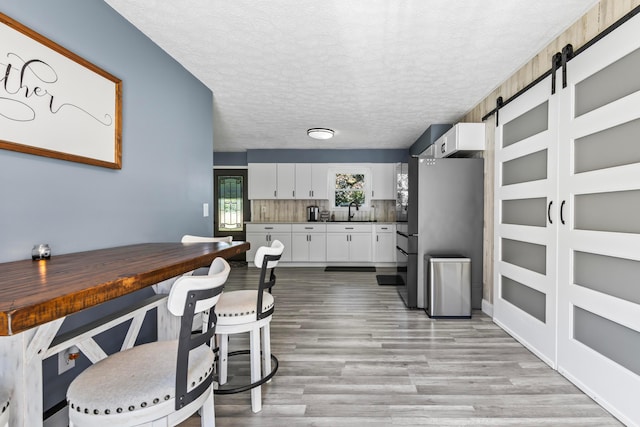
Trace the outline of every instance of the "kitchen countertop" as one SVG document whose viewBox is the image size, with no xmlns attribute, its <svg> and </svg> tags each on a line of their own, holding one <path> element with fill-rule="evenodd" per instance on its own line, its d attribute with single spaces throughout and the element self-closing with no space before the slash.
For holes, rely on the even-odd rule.
<svg viewBox="0 0 640 427">
<path fill-rule="evenodd" d="M 327 222 L 318 221 L 314 222 L 310 221 L 245 221 L 245 224 L 395 224 L 395 221 L 325 221 Z"/>
</svg>

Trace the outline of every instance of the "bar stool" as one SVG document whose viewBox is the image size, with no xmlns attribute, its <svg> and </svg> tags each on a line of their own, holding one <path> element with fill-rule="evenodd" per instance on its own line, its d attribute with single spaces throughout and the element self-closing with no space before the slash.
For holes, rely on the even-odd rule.
<svg viewBox="0 0 640 427">
<path fill-rule="evenodd" d="M 177 279 L 168 296 L 168 309 L 173 315 L 181 317 L 180 339 L 172 341 L 159 341 L 141 345 L 111 355 L 88 368 L 73 380 L 67 392 L 70 426 L 110 427 L 148 425 L 161 426 L 173 426 L 183 421 L 201 408 L 201 427 L 215 427 L 213 399 L 213 366 L 215 362 L 214 351 L 208 346 L 215 332 L 216 315 L 209 315 L 204 332 L 192 333 L 193 318 L 212 308 L 218 302 L 230 270 L 228 263 L 223 258 L 216 258 L 212 263 L 207 276 L 182 276 Z"/>
<path fill-rule="evenodd" d="M 261 398 L 261 385 L 274 376 L 278 366 L 276 357 L 271 355 L 270 340 L 270 323 L 274 309 L 274 299 L 270 292 L 276 281 L 275 269 L 284 249 L 284 245 L 276 239 L 269 248 L 265 246 L 258 248 L 254 260 L 254 264 L 261 269 L 258 290 L 242 290 L 226 292 L 220 299 L 215 308 L 215 313 L 218 317 L 216 333 L 219 347 L 218 372 L 218 381 L 221 385 L 227 383 L 227 367 L 228 357 L 239 354 L 250 354 L 251 375 L 251 384 L 231 389 L 218 388 L 216 394 L 226 394 L 244 391 L 251 389 L 251 403 L 253 412 L 258 412 L 262 409 Z M 228 353 L 228 335 L 250 332 L 250 349 Z M 262 340 L 263 375 L 261 375 L 260 344 Z M 275 363 L 275 368 L 271 369 L 272 358 Z"/>
<path fill-rule="evenodd" d="M 9 427 L 10 410 L 9 412 L 10 399 L 9 394 L 3 391 L 4 392 L 0 392 L 0 427 Z"/>
</svg>

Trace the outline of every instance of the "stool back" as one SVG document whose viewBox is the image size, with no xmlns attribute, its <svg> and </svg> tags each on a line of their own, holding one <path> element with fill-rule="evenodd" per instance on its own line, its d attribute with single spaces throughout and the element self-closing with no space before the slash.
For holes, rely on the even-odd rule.
<svg viewBox="0 0 640 427">
<path fill-rule="evenodd" d="M 169 294 L 168 301 L 169 312 L 177 316 L 181 316 L 181 321 L 176 370 L 176 390 L 175 407 L 177 411 L 203 394 L 212 383 L 213 377 L 213 369 L 210 370 L 206 379 L 192 390 L 188 392 L 187 376 L 189 365 L 189 355 L 190 351 L 203 345 L 210 345 L 214 334 L 217 317 L 211 308 L 215 306 L 221 294 L 230 271 L 230 265 L 222 258 L 217 258 L 211 263 L 208 276 L 182 276 L 176 280 Z M 200 331 L 192 332 L 193 317 L 208 310 L 206 326 Z"/>
<path fill-rule="evenodd" d="M 263 313 L 262 308 L 263 292 L 267 292 L 271 293 L 272 289 L 276 282 L 275 269 L 281 257 L 284 250 L 284 246 L 279 240 L 275 240 L 270 247 L 264 246 L 257 249 L 253 264 L 261 268 L 257 297 L 256 320 L 260 320 L 269 316 L 273 313 L 274 309 L 273 307 Z M 267 281 L 267 272 L 269 272 L 269 278 Z"/>
<path fill-rule="evenodd" d="M 231 243 L 233 239 L 233 236 L 215 237 L 196 236 L 192 235 L 184 235 L 181 240 L 182 243 L 205 242 L 220 242 Z"/>
</svg>

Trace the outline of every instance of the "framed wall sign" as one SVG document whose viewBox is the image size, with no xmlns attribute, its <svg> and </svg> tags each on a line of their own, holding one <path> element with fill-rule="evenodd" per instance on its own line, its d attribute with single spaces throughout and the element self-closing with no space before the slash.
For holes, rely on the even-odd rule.
<svg viewBox="0 0 640 427">
<path fill-rule="evenodd" d="M 0 148 L 15 151 L 116 169 L 121 169 L 121 107 L 122 103 L 121 80 L 5 15 L 0 12 L 0 107 Z"/>
</svg>

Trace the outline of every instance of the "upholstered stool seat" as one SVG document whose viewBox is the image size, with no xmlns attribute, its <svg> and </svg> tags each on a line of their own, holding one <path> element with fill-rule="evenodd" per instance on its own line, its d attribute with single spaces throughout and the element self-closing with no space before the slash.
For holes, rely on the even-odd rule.
<svg viewBox="0 0 640 427">
<path fill-rule="evenodd" d="M 212 263 L 206 276 L 182 276 L 176 280 L 170 291 L 167 301 L 168 311 L 181 319 L 179 340 L 153 342 L 112 354 L 86 369 L 73 380 L 67 391 L 70 427 L 85 427 L 175 426 L 201 409 L 201 427 L 215 427 L 213 392 L 215 384 L 213 380 L 215 357 L 214 351 L 210 346 L 215 333 L 216 317 L 211 311 L 219 299 L 230 271 L 228 263 L 223 258 L 216 258 Z M 201 317 L 208 312 L 201 331 L 191 331 L 195 316 Z"/>
<path fill-rule="evenodd" d="M 138 412 L 161 411 L 160 405 L 173 407 L 175 403 L 176 365 L 177 361 L 178 340 L 140 345 L 115 354 L 87 368 L 84 375 L 72 383 L 67 392 L 69 410 L 96 416 L 96 421 L 100 418 L 107 418 L 111 421 L 120 413 L 124 419 L 130 419 Z M 196 387 L 212 372 L 215 356 L 209 347 L 202 346 L 191 351 L 187 379 L 187 392 Z"/>
<path fill-rule="evenodd" d="M 218 322 L 227 325 L 248 323 L 256 321 L 256 312 L 257 291 L 253 290 L 239 290 L 226 293 L 223 298 L 221 298 L 216 306 L 215 311 L 218 316 Z M 263 292 L 262 305 L 262 312 L 267 312 L 274 307 L 274 299 L 273 295 L 267 292 Z"/>
</svg>

